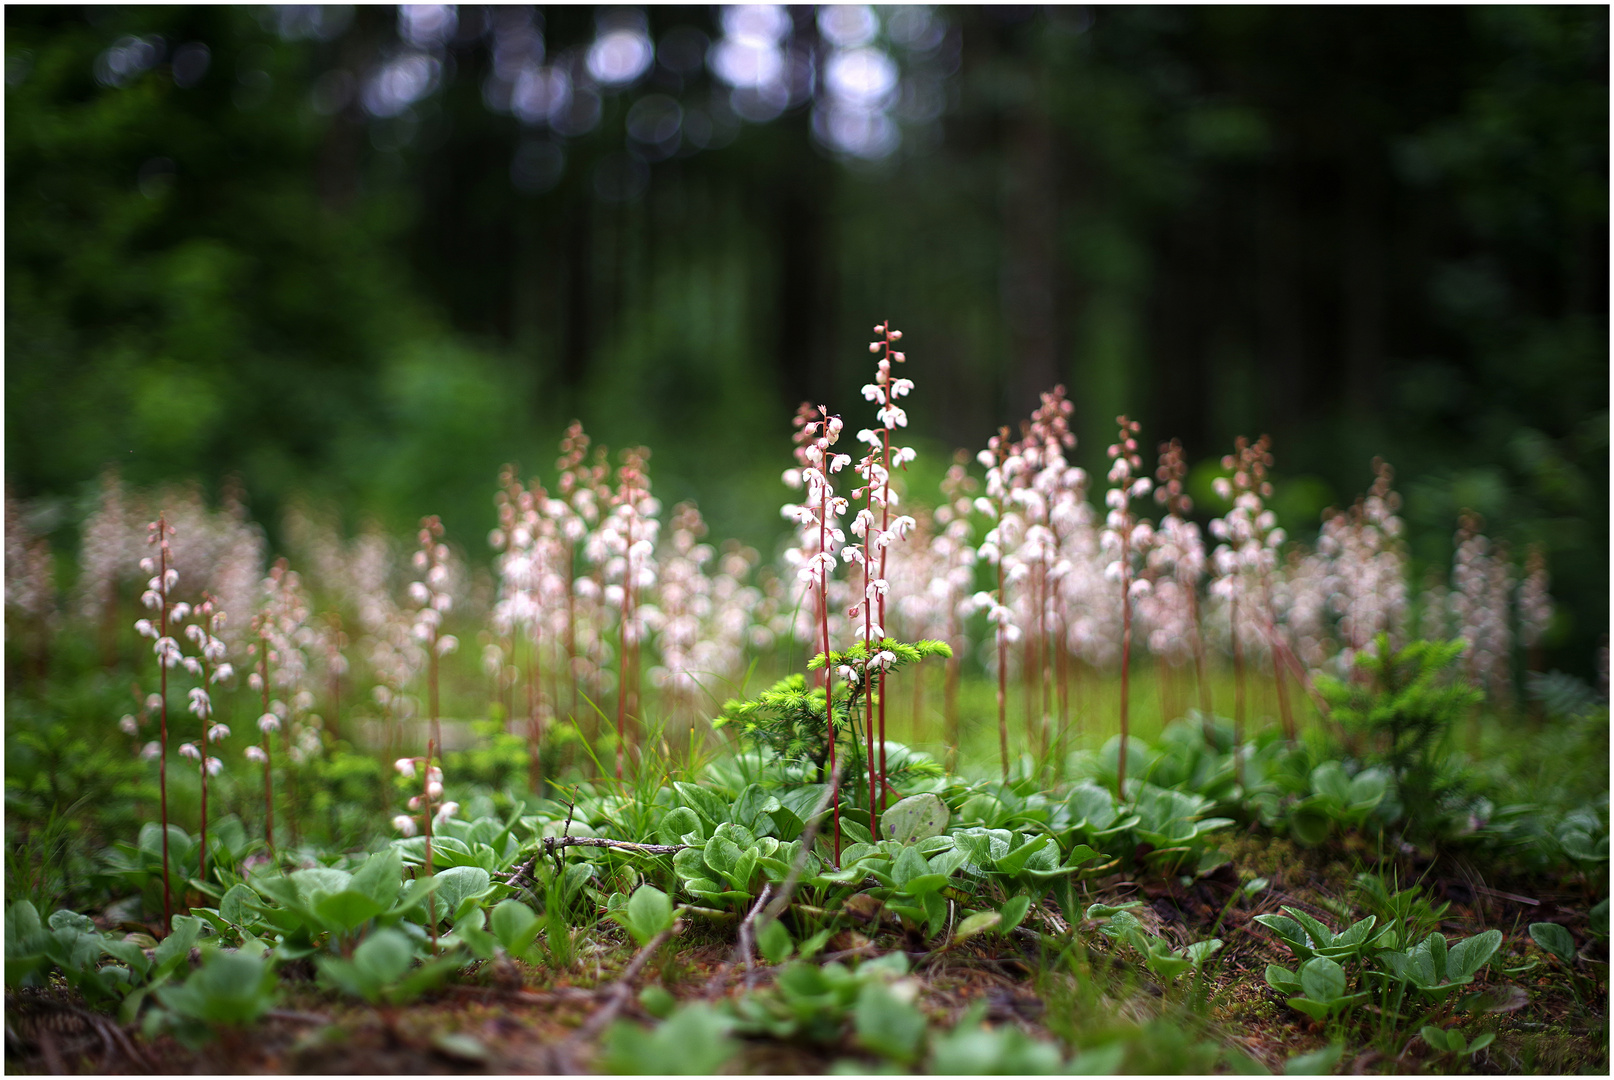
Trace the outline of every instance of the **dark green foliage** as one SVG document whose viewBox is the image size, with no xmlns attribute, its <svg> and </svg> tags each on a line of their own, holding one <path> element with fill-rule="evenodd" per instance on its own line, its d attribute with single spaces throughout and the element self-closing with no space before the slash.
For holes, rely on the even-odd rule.
<svg viewBox="0 0 1614 1080">
<path fill-rule="evenodd" d="M 1365 742 L 1370 759 L 1383 764 L 1395 779 L 1399 816 L 1407 834 L 1438 837 L 1448 828 L 1452 817 L 1464 809 L 1471 792 L 1471 781 L 1452 764 L 1450 741 L 1454 730 L 1483 699 L 1481 692 L 1465 684 L 1452 669 L 1466 646 L 1462 640 L 1446 642 L 1416 641 L 1393 653 L 1385 636 L 1379 635 L 1374 650 L 1364 650 L 1357 658 L 1358 677 L 1346 682 L 1319 676 L 1317 686 L 1329 703 L 1333 717 L 1347 733 Z"/>
<path fill-rule="evenodd" d="M 795 770 L 797 780 L 815 781 L 827 774 L 830 742 L 822 684 L 807 689 L 807 677 L 792 673 L 753 699 L 726 701 L 722 715 L 713 721 L 714 726 L 738 725 L 742 737 L 754 745 L 765 748 Z M 859 734 L 868 700 L 861 679 L 837 677 L 835 681 L 834 728 L 843 789 L 867 788 L 862 776 L 864 751 Z M 859 641 L 848 650 L 829 653 L 828 662 L 838 671 L 863 672 L 870 656 L 885 650 L 895 657 L 887 670 L 892 673 L 931 657 L 951 657 L 951 648 L 943 641 L 923 640 L 912 644 L 886 639 L 871 646 Z M 908 776 L 941 774 L 938 765 L 909 753 L 887 756 L 887 779 L 894 783 Z M 827 660 L 822 652 L 809 660 L 809 671 L 821 671 Z M 880 699 L 877 692 L 872 699 L 877 707 Z"/>
</svg>

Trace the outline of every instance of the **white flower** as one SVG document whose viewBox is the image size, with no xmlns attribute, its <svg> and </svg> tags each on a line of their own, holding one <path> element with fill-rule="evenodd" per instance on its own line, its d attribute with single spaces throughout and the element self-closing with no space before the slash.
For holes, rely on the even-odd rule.
<svg viewBox="0 0 1614 1080">
<path fill-rule="evenodd" d="M 172 637 L 162 637 L 154 643 L 153 650 L 161 665 L 168 668 L 173 668 L 178 664 L 182 657 L 179 646 Z"/>
<path fill-rule="evenodd" d="M 133 736 L 138 733 L 138 725 L 135 717 L 130 714 L 126 714 L 120 719 L 119 724 L 120 729 L 129 735 Z"/>
<path fill-rule="evenodd" d="M 134 628 L 142 637 L 154 638 L 158 635 L 153 623 L 148 619 L 140 619 L 134 624 Z"/>
<path fill-rule="evenodd" d="M 233 678 L 234 673 L 233 666 L 227 662 L 218 665 L 213 674 L 211 680 L 215 684 Z"/>
<path fill-rule="evenodd" d="M 157 693 L 152 693 L 147 696 L 144 703 L 147 710 L 156 710 L 161 708 L 163 704 L 163 699 L 161 695 Z"/>
<path fill-rule="evenodd" d="M 258 718 L 258 726 L 263 733 L 271 733 L 279 730 L 281 725 L 278 717 L 273 712 L 267 712 Z"/>
<path fill-rule="evenodd" d="M 410 758 L 400 758 L 395 761 L 394 768 L 403 776 L 407 778 L 413 778 L 417 775 L 415 759 Z"/>
<path fill-rule="evenodd" d="M 210 699 L 205 689 L 199 687 L 190 689 L 189 694 L 190 703 L 187 709 L 194 715 L 204 718 L 210 714 L 211 706 Z"/>
<path fill-rule="evenodd" d="M 399 814 L 392 819 L 393 827 L 406 837 L 414 837 L 418 830 L 415 820 L 412 816 L 405 814 Z"/>
<path fill-rule="evenodd" d="M 180 745 L 178 749 L 181 756 L 199 761 L 201 760 L 201 753 L 193 743 L 187 742 Z"/>
<path fill-rule="evenodd" d="M 206 760 L 206 769 L 209 776 L 216 776 L 221 772 L 223 767 L 223 763 L 220 758 L 209 756 Z"/>
<path fill-rule="evenodd" d="M 459 810 L 459 804 L 453 801 L 449 801 L 442 804 L 434 818 L 435 821 L 440 824 L 457 814 Z"/>
<path fill-rule="evenodd" d="M 161 744 L 157 741 L 149 741 L 142 749 L 140 755 L 143 759 L 150 760 L 155 760 L 161 756 Z"/>
<path fill-rule="evenodd" d="M 267 762 L 267 756 L 262 748 L 255 744 L 245 747 L 244 756 L 249 760 L 255 762 Z"/>
<path fill-rule="evenodd" d="M 187 603 L 182 601 L 177 602 L 170 606 L 169 611 L 169 618 L 172 622 L 177 623 L 187 618 L 191 610 L 191 606 Z M 174 572 L 170 570 L 170 575 Z"/>
<path fill-rule="evenodd" d="M 227 738 L 231 735 L 231 730 L 226 724 L 220 723 L 215 723 L 209 730 L 209 739 L 215 741 L 220 739 Z"/>
</svg>

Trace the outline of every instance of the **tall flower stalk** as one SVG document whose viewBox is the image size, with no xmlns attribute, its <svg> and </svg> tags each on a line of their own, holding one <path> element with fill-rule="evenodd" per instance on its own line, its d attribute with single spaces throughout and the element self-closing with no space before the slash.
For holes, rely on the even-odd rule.
<svg viewBox="0 0 1614 1080">
<path fill-rule="evenodd" d="M 407 779 L 421 778 L 421 794 L 410 798 L 407 807 L 414 813 L 396 815 L 393 820 L 394 827 L 406 837 L 412 837 L 422 830 L 424 835 L 424 876 L 433 876 L 433 826 L 442 824 L 458 812 L 458 804 L 452 801 L 440 802 L 444 791 L 442 770 L 432 762 L 437 749 L 435 742 L 428 741 L 425 757 L 399 758 L 394 763 L 398 772 Z M 437 947 L 437 925 L 435 895 L 428 897 L 428 926 L 434 952 Z"/>
<path fill-rule="evenodd" d="M 447 591 L 450 551 L 441 541 L 444 530 L 439 518 L 434 515 L 422 519 L 417 535 L 419 549 L 414 553 L 413 562 L 422 577 L 409 585 L 409 598 L 417 605 L 412 624 L 413 637 L 423 645 L 427 675 L 428 717 L 430 732 L 426 760 L 429 768 L 434 747 L 439 753 L 442 743 L 440 730 L 439 659 L 457 649 L 458 639 L 442 632 L 443 617 L 452 609 L 452 595 Z"/>
<path fill-rule="evenodd" d="M 1148 579 L 1135 576 L 1133 560 L 1146 555 L 1154 534 L 1148 522 L 1138 520 L 1131 510 L 1131 500 L 1147 495 L 1153 487 L 1149 477 L 1136 475 L 1143 465 L 1136 440 L 1141 425 L 1123 415 L 1117 418 L 1119 440 L 1106 449 L 1112 463 L 1108 476 L 1111 487 L 1105 495 L 1108 512 L 1102 542 L 1103 550 L 1116 556 L 1106 569 L 1106 576 L 1119 583 L 1122 615 L 1120 706 L 1120 741 L 1118 757 L 1117 796 L 1124 799 L 1129 739 L 1129 674 L 1132 634 L 1132 608 L 1135 597 L 1149 589 Z"/>
<path fill-rule="evenodd" d="M 971 493 L 978 485 L 966 470 L 967 452 L 959 450 L 941 485 L 943 504 L 935 512 L 937 531 L 931 542 L 931 554 L 938 572 L 931 580 L 929 589 L 943 609 L 945 639 L 953 649 L 945 671 L 943 703 L 944 741 L 948 748 L 949 765 L 955 764 L 960 739 L 958 701 L 962 659 L 965 652 L 963 616 L 968 613 L 977 551 L 971 541 Z"/>
<path fill-rule="evenodd" d="M 843 430 L 843 421 L 820 404 L 815 415 L 805 404 L 796 416 L 796 455 L 799 467 L 786 473 L 787 484 L 805 487 L 806 497 L 802 504 L 788 504 L 782 509 L 787 517 L 794 521 L 811 547 L 801 552 L 798 579 L 807 585 L 817 601 L 820 653 L 823 664 L 830 779 L 839 777 L 833 702 L 834 666 L 829 659 L 833 647 L 829 626 L 829 586 L 837 561 L 834 551 L 845 544 L 845 534 L 838 524 L 848 507 L 848 500 L 835 494 L 831 476 L 851 463 L 850 455 L 833 453 L 832 448 Z M 839 790 L 832 792 L 833 816 L 833 848 L 836 865 L 840 859 Z"/>
<path fill-rule="evenodd" d="M 865 484 L 852 495 L 867 499 L 851 529 L 863 543 L 848 549 L 848 556 L 863 564 L 863 596 L 850 614 L 855 619 L 860 609 L 863 616 L 863 638 L 868 649 L 867 669 L 863 676 L 870 794 L 871 833 L 878 835 L 877 822 L 886 776 L 886 708 L 885 673 L 878 661 L 883 654 L 874 644 L 886 636 L 887 566 L 890 545 L 905 536 L 915 523 L 911 517 L 900 515 L 893 524 L 891 507 L 896 497 L 891 489 L 892 429 L 907 426 L 906 412 L 895 402 L 912 391 L 912 380 L 893 377 L 893 364 L 905 362 L 905 354 L 891 348 L 903 335 L 885 322 L 873 328 L 880 339 L 870 343 L 870 351 L 878 356 L 874 382 L 863 386 L 864 399 L 876 403 L 879 427 L 859 430 L 858 439 L 869 446 L 857 469 Z M 895 447 L 896 462 L 904 467 L 915 456 L 912 448 Z M 874 528 L 875 506 L 879 507 L 879 527 Z"/>
<path fill-rule="evenodd" d="M 1207 673 L 1207 657 L 1198 599 L 1199 581 L 1205 571 L 1206 553 L 1198 525 L 1188 518 L 1194 504 L 1186 489 L 1187 462 L 1180 439 L 1174 439 L 1160 445 L 1155 498 L 1165 511 L 1157 533 L 1159 542 L 1150 557 L 1172 575 L 1186 607 L 1186 626 L 1190 640 L 1204 733 L 1207 743 L 1212 741 L 1214 723 L 1211 686 Z"/>
<path fill-rule="evenodd" d="M 211 743 L 230 735 L 228 726 L 215 720 L 211 687 L 233 676 L 233 666 L 226 660 L 227 646 L 217 635 L 224 627 L 226 615 L 213 598 L 204 593 L 203 601 L 195 608 L 196 621 L 185 627 L 185 636 L 197 647 L 197 656 L 185 656 L 181 662 L 191 674 L 200 680 L 200 685 L 191 689 L 189 709 L 200 721 L 202 739 L 199 748 L 189 742 L 180 747 L 181 754 L 198 762 L 201 786 L 199 880 L 205 881 L 207 876 L 208 778 L 222 771 L 222 761 L 210 754 Z"/>
<path fill-rule="evenodd" d="M 188 612 L 188 604 L 172 601 L 172 594 L 179 580 L 178 572 L 172 565 L 171 539 L 177 532 L 161 513 L 156 521 L 148 525 L 148 544 L 157 548 L 157 558 L 144 557 L 139 565 L 144 572 L 154 574 L 141 598 L 145 608 L 158 614 L 158 622 L 155 626 L 147 619 L 138 620 L 134 626 L 138 633 L 154 640 L 153 650 L 158 659 L 160 675 L 160 738 L 158 752 L 163 877 L 164 927 L 171 926 L 173 910 L 170 870 L 166 778 L 168 734 L 168 671 L 180 663 L 181 648 L 169 632 L 171 621 L 183 618 Z"/>
<path fill-rule="evenodd" d="M 1007 781 L 1009 769 L 1007 710 L 1008 645 L 1019 637 L 1019 632 L 1013 621 L 1013 613 L 1005 601 L 1005 552 L 1011 540 L 1006 524 L 1005 506 L 1011 479 L 1008 470 L 1010 459 L 1009 429 L 1003 426 L 988 442 L 988 447 L 977 456 L 987 469 L 985 496 L 976 500 L 976 508 L 989 516 L 995 524 L 985 535 L 978 550 L 980 556 L 996 566 L 997 587 L 994 593 L 979 592 L 974 598 L 974 606 L 986 609 L 988 621 L 995 627 L 997 663 L 997 704 L 1002 778 Z"/>
<path fill-rule="evenodd" d="M 259 669 L 249 675 L 249 686 L 261 694 L 261 712 L 257 722 L 261 735 L 261 745 L 248 746 L 243 753 L 247 760 L 262 763 L 265 806 L 265 837 L 270 856 L 274 859 L 274 814 L 272 734 L 280 728 L 279 718 L 271 709 L 270 694 L 270 632 L 271 614 L 266 610 L 253 617 L 253 631 L 258 641 L 248 647 L 249 656 L 256 651 Z"/>
<path fill-rule="evenodd" d="M 649 450 L 642 447 L 625 450 L 618 472 L 612 513 L 602 528 L 608 550 L 614 552 L 607 571 L 614 569 L 619 573 L 619 672 L 616 721 L 617 735 L 616 771 L 619 782 L 623 776 L 623 765 L 628 749 L 627 717 L 638 717 L 639 647 L 646 631 L 639 609 L 641 592 L 655 583 L 654 544 L 658 528 L 656 517 L 660 507 L 650 492 L 648 469 Z"/>
</svg>

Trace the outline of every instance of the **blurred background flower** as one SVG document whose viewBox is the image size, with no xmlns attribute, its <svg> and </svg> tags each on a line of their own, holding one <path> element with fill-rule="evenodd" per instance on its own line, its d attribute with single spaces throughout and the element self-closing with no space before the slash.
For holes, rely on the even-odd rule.
<svg viewBox="0 0 1614 1080">
<path fill-rule="evenodd" d="M 74 551 L 109 464 L 135 484 L 195 478 L 216 495 L 233 475 L 275 547 L 283 508 L 295 494 L 334 502 L 352 530 L 369 517 L 396 531 L 439 512 L 451 537 L 481 537 L 493 520 L 485 494 L 502 461 L 546 468 L 562 425 L 575 415 L 605 444 L 652 446 L 666 504 L 697 497 L 714 534 L 772 545 L 792 408 L 806 398 L 840 411 L 857 401 L 868 324 L 894 319 L 929 388 L 910 419 L 929 490 L 957 446 L 973 447 L 1058 381 L 1072 388 L 1073 463 L 1094 471 L 1118 412 L 1184 444 L 1198 515 L 1224 511 L 1209 484 L 1233 435 L 1270 432 L 1280 465 L 1270 506 L 1293 535 L 1315 530 L 1319 510 L 1366 486 L 1375 454 L 1397 463 L 1414 560 L 1447 567 L 1459 510 L 1483 513 L 1492 535 L 1545 554 L 1563 612 L 1540 644 L 1552 663 L 1587 672 L 1607 619 L 1608 14 L 1606 8 L 1136 8 L 308 6 L 15 8 L 6 9 L 6 477 L 31 532 Z"/>
</svg>

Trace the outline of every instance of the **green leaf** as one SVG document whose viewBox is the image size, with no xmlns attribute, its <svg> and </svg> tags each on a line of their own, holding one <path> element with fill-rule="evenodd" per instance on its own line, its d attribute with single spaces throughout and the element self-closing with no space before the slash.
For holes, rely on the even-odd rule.
<svg viewBox="0 0 1614 1080">
<path fill-rule="evenodd" d="M 481 867 L 459 866 L 442 871 L 434 875 L 441 883 L 438 889 L 436 913 L 438 919 L 453 917 L 464 901 L 479 898 L 487 894 L 492 888 L 491 875 Z"/>
<path fill-rule="evenodd" d="M 741 861 L 742 853 L 738 846 L 726 837 L 715 836 L 705 845 L 703 859 L 709 868 L 726 878 L 735 871 Z"/>
<path fill-rule="evenodd" d="M 401 854 L 393 847 L 383 852 L 371 855 L 353 874 L 348 887 L 370 897 L 381 912 L 389 909 L 398 897 L 403 871 Z"/>
<path fill-rule="evenodd" d="M 672 785 L 686 806 L 692 809 L 704 819 L 711 828 L 730 820 L 730 807 L 724 800 L 709 790 L 692 783 L 677 781 Z"/>
<path fill-rule="evenodd" d="M 1432 933 L 1423 945 L 1432 965 L 1435 980 L 1439 982 L 1448 981 L 1447 955 L 1448 951 L 1446 938 L 1441 933 Z"/>
<path fill-rule="evenodd" d="M 781 808 L 778 799 L 757 784 L 750 784 L 742 791 L 734 803 L 730 815 L 733 821 L 744 826 L 755 834 L 760 835 L 775 832 L 775 823 L 771 813 Z"/>
<path fill-rule="evenodd" d="M 1183 950 L 1183 954 L 1196 966 L 1202 965 L 1204 961 L 1223 948 L 1224 943 L 1219 937 L 1192 943 Z"/>
<path fill-rule="evenodd" d="M 802 942 L 798 950 L 798 955 L 805 960 L 815 956 L 827 943 L 833 933 L 832 928 L 824 928 Z"/>
<path fill-rule="evenodd" d="M 1313 1052 L 1292 1058 L 1286 1063 L 1284 1071 L 1286 1075 L 1330 1075 L 1339 1061 L 1345 1048 L 1343 1043 L 1335 1043 Z"/>
<path fill-rule="evenodd" d="M 1296 973 L 1278 965 L 1268 964 L 1265 970 L 1265 978 L 1269 986 L 1280 993 L 1297 996 L 1305 991 Z"/>
<path fill-rule="evenodd" d="M 500 902 L 492 911 L 490 922 L 492 932 L 499 943 L 511 957 L 520 958 L 526 957 L 542 927 L 542 921 L 526 904 L 514 899 L 507 899 Z"/>
<path fill-rule="evenodd" d="M 1555 957 L 1567 966 L 1573 966 L 1576 958 L 1576 951 L 1573 939 L 1568 930 L 1559 924 L 1548 922 L 1531 923 L 1528 929 L 1529 935 L 1541 948 Z"/>
<path fill-rule="evenodd" d="M 642 885 L 631 895 L 626 908 L 628 928 L 641 946 L 647 945 L 650 941 L 673 923 L 673 907 L 668 895 L 652 885 Z"/>
<path fill-rule="evenodd" d="M 1334 820 L 1322 805 L 1302 801 L 1291 807 L 1288 818 L 1288 826 L 1291 837 L 1301 846 L 1309 848 L 1319 846 L 1327 840 L 1333 828 Z"/>
<path fill-rule="evenodd" d="M 890 871 L 891 878 L 898 888 L 903 888 L 913 879 L 925 876 L 931 876 L 928 861 L 912 847 L 905 847 Z"/>
<path fill-rule="evenodd" d="M 1466 939 L 1453 946 L 1445 959 L 1447 972 L 1451 981 L 1471 977 L 1490 960 L 1500 947 L 1503 939 L 1501 932 L 1493 929 Z"/>
<path fill-rule="evenodd" d="M 952 941 L 956 944 L 1000 925 L 1003 920 L 1002 914 L 997 911 L 982 911 L 969 916 L 956 925 Z"/>
<path fill-rule="evenodd" d="M 1287 1004 L 1298 1011 L 1302 1012 L 1316 1020 L 1326 1020 L 1333 1011 L 1333 1006 L 1329 1003 L 1316 1001 L 1303 997 L 1296 997 L 1288 1000 Z"/>
<path fill-rule="evenodd" d="M 692 809 L 680 805 L 668 812 L 657 826 L 657 838 L 663 844 L 671 845 L 685 842 L 683 837 L 694 834 L 703 841 L 709 834 L 709 830 L 703 828 L 701 819 Z"/>
<path fill-rule="evenodd" d="M 350 933 L 369 920 L 381 914 L 386 910 L 385 905 L 367 893 L 354 889 L 347 889 L 322 897 L 315 905 L 314 911 L 330 928 L 346 933 Z"/>
<path fill-rule="evenodd" d="M 925 1018 L 914 1006 L 897 998 L 890 988 L 878 982 L 871 982 L 864 985 L 858 997 L 853 1016 L 855 1029 L 860 1042 L 870 1050 L 904 1064 L 911 1063 L 917 1056 L 918 1047 L 926 1028 Z"/>
<path fill-rule="evenodd" d="M 756 934 L 757 949 L 764 959 L 771 964 L 779 964 L 788 958 L 794 947 L 789 931 L 779 920 L 770 920 L 759 929 Z"/>
<path fill-rule="evenodd" d="M 441 874 L 428 877 L 415 878 L 409 882 L 397 903 L 385 915 L 390 919 L 410 916 L 418 907 L 424 917 L 427 897 L 436 893 L 447 881 Z"/>
<path fill-rule="evenodd" d="M 1325 957 L 1317 957 L 1306 962 L 1299 968 L 1299 977 L 1306 996 L 1317 1002 L 1330 1002 L 1345 996 L 1346 978 L 1342 968 L 1334 961 Z"/>
<path fill-rule="evenodd" d="M 449 948 L 459 944 L 466 946 L 474 956 L 481 960 L 491 960 L 495 949 L 495 938 L 485 928 L 486 912 L 480 908 L 457 921 L 450 935 L 440 940 Z"/>
<path fill-rule="evenodd" d="M 1017 875 L 1023 870 L 1031 857 L 1054 841 L 1051 834 L 1045 833 L 1033 839 L 1029 840 L 1020 846 L 995 859 L 995 868 L 998 872 L 1008 875 Z"/>
<path fill-rule="evenodd" d="M 1030 908 L 1031 902 L 1031 896 L 1024 894 L 1019 894 L 1008 899 L 1000 909 L 1002 920 L 998 928 L 998 933 L 1002 936 L 1006 936 L 1024 920 Z"/>
<path fill-rule="evenodd" d="M 200 933 L 201 921 L 191 916 L 174 915 L 171 922 L 172 932 L 159 943 L 154 951 L 153 963 L 156 974 L 160 977 L 177 968 L 182 961 L 186 960 Z"/>
<path fill-rule="evenodd" d="M 394 983 L 408 971 L 414 961 L 414 949 L 408 937 L 398 930 L 384 928 L 369 935 L 354 952 L 353 962 L 368 982 L 378 988 Z"/>
<path fill-rule="evenodd" d="M 239 928 L 254 925 L 259 921 L 256 917 L 252 908 L 247 906 L 257 899 L 257 895 L 250 887 L 243 883 L 233 884 L 226 892 L 221 900 L 219 909 L 221 918 L 232 925 Z"/>
<path fill-rule="evenodd" d="M 151 967 L 151 962 L 139 944 L 124 940 L 102 939 L 101 946 L 106 954 L 123 963 L 138 977 L 143 977 Z"/>
<path fill-rule="evenodd" d="M 1308 914 L 1293 907 L 1286 906 L 1282 909 L 1302 926 L 1314 949 L 1322 949 L 1332 945 L 1334 938 L 1334 932 L 1321 922 Z"/>
<path fill-rule="evenodd" d="M 1453 1045 L 1446 1031 L 1432 1025 L 1425 1025 L 1420 1030 L 1420 1035 L 1425 1043 L 1440 1052 L 1453 1052 L 1460 1048 Z"/>
<path fill-rule="evenodd" d="M 905 798 L 887 808 L 879 817 L 883 838 L 909 843 L 941 835 L 945 830 L 949 820 L 949 812 L 945 803 L 937 795 L 926 793 Z"/>
<path fill-rule="evenodd" d="M 256 1021 L 275 1004 L 277 981 L 272 965 L 265 959 L 240 952 L 211 952 L 200 967 L 179 987 L 164 987 L 157 990 L 158 998 L 173 1011 L 197 1020 L 217 1024 L 243 1025 Z"/>
<path fill-rule="evenodd" d="M 1255 915 L 1253 920 L 1271 929 L 1290 949 L 1298 959 L 1308 959 L 1313 955 L 1314 951 L 1309 944 L 1310 940 L 1302 926 L 1294 920 L 1282 915 L 1268 914 Z"/>
<path fill-rule="evenodd" d="M 1492 1043 L 1495 1038 L 1495 1032 L 1485 1032 L 1478 1035 L 1467 1045 L 1466 1053 L 1471 1056 Z"/>
<path fill-rule="evenodd" d="M 733 1025 L 731 1020 L 704 1002 L 681 1008 L 662 1024 L 648 1032 L 631 1023 L 619 1021 L 608 1029 L 602 1041 L 605 1051 L 603 1065 L 610 1071 L 629 1074 L 654 1074 L 709 1075 L 717 1073 L 739 1048 L 728 1035 Z"/>
<path fill-rule="evenodd" d="M 1146 966 L 1168 981 L 1175 979 L 1192 966 L 1189 960 L 1176 954 L 1167 942 L 1156 939 L 1148 943 L 1145 959 Z"/>
</svg>

